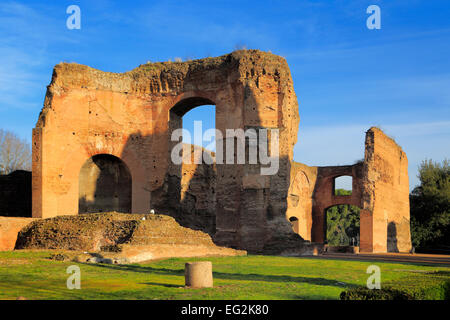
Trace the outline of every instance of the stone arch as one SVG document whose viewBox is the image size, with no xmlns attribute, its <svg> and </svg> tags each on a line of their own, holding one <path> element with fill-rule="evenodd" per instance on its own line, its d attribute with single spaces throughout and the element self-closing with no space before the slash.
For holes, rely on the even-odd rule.
<svg viewBox="0 0 450 320">
<path fill-rule="evenodd" d="M 175 130 L 183 128 L 183 117 L 186 113 L 195 108 L 204 105 L 216 105 L 216 103 L 210 99 L 200 96 L 192 96 L 188 97 L 184 97 L 177 101 L 169 110 L 168 138 L 169 142 L 169 158 L 170 160 L 171 153 L 175 145 L 182 141 L 172 141 L 172 134 Z M 170 166 L 175 167 L 175 171 L 180 171 L 181 169 L 176 165 L 174 166 L 173 164 Z M 217 110 L 215 116 L 217 118 Z"/>
<path fill-rule="evenodd" d="M 353 191 L 353 183 L 354 179 L 353 175 L 340 175 L 333 177 L 333 186 L 332 191 L 335 196 L 339 194 L 337 193 L 339 189 L 344 189 L 351 192 L 345 195 L 351 195 Z M 348 185 L 344 187 L 345 183 L 347 185 L 350 179 L 350 189 Z"/>
<path fill-rule="evenodd" d="M 106 154 L 119 158 L 127 167 L 131 175 L 132 185 L 132 213 L 148 212 L 150 203 L 150 193 L 148 190 L 148 174 L 144 169 L 140 160 L 136 153 L 125 145 L 121 143 L 114 148 L 96 148 L 96 146 L 91 144 L 86 144 L 75 147 L 67 156 L 63 164 L 54 170 L 54 177 L 52 180 L 52 189 L 47 194 L 47 203 L 51 202 L 61 215 L 79 214 L 79 174 L 82 167 L 89 159 L 97 155 Z"/>
<path fill-rule="evenodd" d="M 186 97 L 180 100 L 170 109 L 171 115 L 173 114 L 181 117 L 194 108 L 203 105 L 215 105 L 217 104 L 208 98 L 200 96 L 192 96 L 190 97 Z"/>
<path fill-rule="evenodd" d="M 167 214 L 172 216 L 183 226 L 204 231 L 212 235 L 215 233 L 216 201 L 216 174 L 214 160 L 214 153 L 199 146 L 194 144 L 197 142 L 193 140 L 189 144 L 181 142 L 181 138 L 177 141 L 173 141 L 172 133 L 176 130 L 183 128 L 183 117 L 190 111 L 198 107 L 206 105 L 213 105 L 217 107 L 214 100 L 200 96 L 184 97 L 173 105 L 169 110 L 169 120 L 167 137 L 168 143 L 169 174 L 165 182 L 164 188 L 169 191 L 165 194 L 170 194 L 170 201 L 159 201 L 161 190 L 157 190 L 152 198 L 156 204 L 157 209 L 162 210 Z M 178 160 L 171 159 L 174 150 Z M 190 132 L 192 140 L 194 138 L 193 132 Z M 177 162 L 182 159 L 182 163 Z"/>
<path fill-rule="evenodd" d="M 304 171 L 299 171 L 291 182 L 288 192 L 287 202 L 288 208 L 286 212 L 286 216 L 292 225 L 291 217 L 295 217 L 297 220 L 297 228 L 293 228 L 296 233 L 306 240 L 311 240 L 311 230 L 312 218 L 311 216 L 312 206 L 311 189 L 308 177 Z"/>
<path fill-rule="evenodd" d="M 345 206 L 347 208 L 343 210 L 355 210 L 359 211 L 356 223 L 360 226 L 362 207 L 358 206 L 348 203 L 342 203 L 338 204 L 334 204 L 324 209 L 323 229 L 324 239 L 330 245 L 329 232 L 329 223 L 328 219 L 330 214 L 329 209 L 335 208 L 342 211 Z M 360 236 L 360 227 L 358 227 L 356 231 L 356 225 L 352 226 L 348 226 L 347 223 L 341 223 L 338 229 L 345 229 L 343 233 L 349 239 L 344 239 L 344 243 L 334 244 L 335 245 L 351 245 L 351 239 L 353 236 L 357 242 Z M 348 222 L 348 220 L 345 221 Z"/>
<path fill-rule="evenodd" d="M 296 217 L 295 216 L 291 216 L 290 218 L 289 216 L 289 221 L 290 221 L 294 232 L 298 234 L 299 234 L 299 219 Z"/>
<path fill-rule="evenodd" d="M 81 168 L 79 175 L 79 213 L 103 212 L 114 211 L 127 213 L 131 212 L 132 200 L 132 180 L 130 171 L 126 164 L 119 158 L 115 156 L 107 154 L 97 154 L 86 161 Z"/>
<path fill-rule="evenodd" d="M 326 234 L 327 218 L 326 213 L 329 208 L 338 205 L 351 205 L 362 208 L 362 196 L 361 192 L 362 188 L 362 175 L 363 163 L 358 163 L 354 165 L 318 167 L 317 178 L 313 196 L 314 202 L 312 210 L 313 214 L 312 223 L 312 241 L 317 242 L 324 242 L 326 239 Z M 349 195 L 335 195 L 335 179 L 342 176 L 352 176 L 352 193 Z M 362 230 L 362 234 L 366 231 Z"/>
</svg>

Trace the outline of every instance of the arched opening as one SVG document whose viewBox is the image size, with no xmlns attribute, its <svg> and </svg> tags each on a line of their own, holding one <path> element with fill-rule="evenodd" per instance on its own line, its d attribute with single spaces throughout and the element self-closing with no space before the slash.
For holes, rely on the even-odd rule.
<svg viewBox="0 0 450 320">
<path fill-rule="evenodd" d="M 188 98 L 177 103 L 170 111 L 169 133 L 170 145 L 170 162 L 169 192 L 171 197 L 170 214 L 183 226 L 214 234 L 215 230 L 216 180 L 216 174 L 214 162 L 215 140 L 215 129 L 216 115 L 214 102 L 204 98 Z M 182 135 L 175 134 L 177 129 L 183 129 Z M 180 142 L 184 143 L 181 149 Z"/>
<path fill-rule="evenodd" d="M 305 240 L 311 240 L 312 208 L 312 190 L 311 190 L 308 178 L 304 171 L 299 171 L 291 182 L 288 192 L 287 201 L 287 207 L 286 216 L 292 224 L 291 218 L 295 218 L 302 222 L 300 225 L 297 221 L 294 231 L 298 234 Z"/>
<path fill-rule="evenodd" d="M 182 100 L 172 107 L 170 111 L 169 128 L 169 138 L 170 142 L 169 155 L 171 161 L 175 168 L 181 164 L 181 158 L 184 164 L 188 158 L 185 151 L 193 152 L 192 148 L 180 147 L 180 142 L 186 145 L 194 145 L 205 148 L 211 151 L 215 151 L 215 124 L 216 120 L 215 103 L 208 99 L 199 97 L 194 97 Z M 191 159 L 191 162 L 201 162 L 202 158 L 198 159 Z"/>
<path fill-rule="evenodd" d="M 182 120 L 182 126 L 185 132 L 189 132 L 189 135 L 183 135 L 183 142 L 187 144 L 192 144 L 203 147 L 210 151 L 215 151 L 215 133 L 212 131 L 215 130 L 215 105 L 201 105 L 190 110 L 183 115 Z M 211 130 L 211 136 L 207 137 L 209 141 L 206 141 L 206 135 L 204 135 L 207 130 Z"/>
<path fill-rule="evenodd" d="M 289 219 L 290 222 L 294 232 L 298 234 L 299 234 L 299 221 L 297 217 L 293 216 L 292 215 Z"/>
<path fill-rule="evenodd" d="M 79 178 L 79 213 L 89 213 L 114 211 L 127 213 L 131 212 L 132 179 L 128 168 L 122 160 L 114 156 L 106 154 L 100 154 L 92 157 L 85 162 L 80 171 Z"/>
<path fill-rule="evenodd" d="M 326 225 L 325 227 L 327 244 L 331 246 L 359 246 L 360 228 L 360 208 L 356 206 L 343 204 L 344 205 L 336 205 L 328 208 L 325 213 L 326 217 Z"/>
<path fill-rule="evenodd" d="M 351 176 L 340 176 L 335 178 L 334 179 L 334 187 L 333 194 L 336 196 L 342 196 L 351 195 L 352 193 L 353 185 L 352 187 L 353 181 L 353 177 Z"/>
<path fill-rule="evenodd" d="M 387 252 L 399 252 L 398 246 L 398 242 L 397 227 L 395 222 L 392 221 L 388 223 L 387 230 Z"/>
</svg>

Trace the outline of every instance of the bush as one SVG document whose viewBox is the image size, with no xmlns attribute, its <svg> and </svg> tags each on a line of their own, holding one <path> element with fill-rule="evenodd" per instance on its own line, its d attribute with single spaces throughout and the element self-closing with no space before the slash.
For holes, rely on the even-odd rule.
<svg viewBox="0 0 450 320">
<path fill-rule="evenodd" d="M 345 291 L 341 292 L 340 297 L 341 300 L 414 300 L 412 296 L 405 292 L 398 290 L 390 288 L 382 289 L 376 290 L 378 289 L 369 289 L 365 287 L 358 287 L 350 289 Z"/>
<path fill-rule="evenodd" d="M 351 288 L 341 292 L 340 297 L 341 300 L 450 300 L 450 280 L 448 280 L 448 272 L 436 272 L 429 276 L 415 277 L 400 280 L 395 283 L 387 283 L 385 286 L 378 290 L 374 289 L 372 290 L 365 287 L 359 287 Z"/>
</svg>

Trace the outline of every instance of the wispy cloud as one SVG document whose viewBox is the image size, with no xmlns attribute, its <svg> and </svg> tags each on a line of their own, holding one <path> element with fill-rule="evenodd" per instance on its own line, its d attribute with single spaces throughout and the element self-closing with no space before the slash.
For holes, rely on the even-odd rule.
<svg viewBox="0 0 450 320">
<path fill-rule="evenodd" d="M 55 12 L 42 5 L 37 9 L 27 5 L 13 1 L 7 1 L 0 4 L 0 58 L 1 62 L 0 67 L 0 110 L 40 108 L 45 94 L 45 86 L 50 79 L 51 74 L 48 69 L 51 68 L 54 55 L 49 48 L 56 43 L 74 44 L 77 40 L 65 34 L 64 19 L 57 19 L 47 12 Z M 63 10 L 60 15 L 64 18 Z M 42 98 L 37 99 L 38 95 Z"/>
</svg>

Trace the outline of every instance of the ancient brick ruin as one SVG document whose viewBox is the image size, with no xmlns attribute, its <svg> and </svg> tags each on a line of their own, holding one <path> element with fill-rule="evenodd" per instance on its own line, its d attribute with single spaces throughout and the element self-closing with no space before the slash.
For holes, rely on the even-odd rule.
<svg viewBox="0 0 450 320">
<path fill-rule="evenodd" d="M 310 167 L 293 161 L 293 148 L 296 142 L 299 123 L 298 106 L 289 68 L 284 58 L 256 50 L 243 50 L 219 57 L 183 62 L 148 63 L 126 73 L 110 73 L 73 63 L 62 63 L 56 66 L 37 125 L 33 131 L 32 210 L 34 219 L 101 211 L 116 211 L 147 214 L 151 209 L 172 216 L 182 225 L 210 233 L 217 244 L 252 252 L 292 254 L 304 252 L 308 241 L 324 243 L 325 210 L 335 204 L 352 204 L 361 208 L 361 252 L 409 251 L 411 247 L 409 225 L 409 187 L 406 155 L 394 141 L 374 127 L 366 133 L 365 161 L 352 166 L 330 167 Z M 181 127 L 184 113 L 200 105 L 216 105 L 216 128 L 223 132 L 227 129 L 270 128 L 280 131 L 279 169 L 276 175 L 260 175 L 261 164 L 174 164 L 169 157 L 174 144 L 170 139 L 173 130 Z M 343 175 L 353 176 L 353 192 L 351 196 L 333 196 L 334 178 Z M 289 220 L 292 216 L 297 219 L 294 230 Z"/>
<path fill-rule="evenodd" d="M 288 205 L 287 218 L 296 217 L 298 222 L 298 233 L 306 240 L 322 243 L 326 240 L 326 211 L 330 206 L 345 204 L 357 206 L 361 209 L 360 216 L 360 252 L 409 252 L 411 248 L 411 243 L 409 213 L 409 196 L 408 163 L 406 155 L 396 143 L 379 129 L 374 127 L 367 131 L 366 135 L 364 160 L 353 165 L 343 166 L 313 167 L 293 162 L 291 169 L 291 185 L 288 195 Z M 335 179 L 342 176 L 352 176 L 352 194 L 347 196 L 335 195 L 334 188 Z"/>
</svg>

